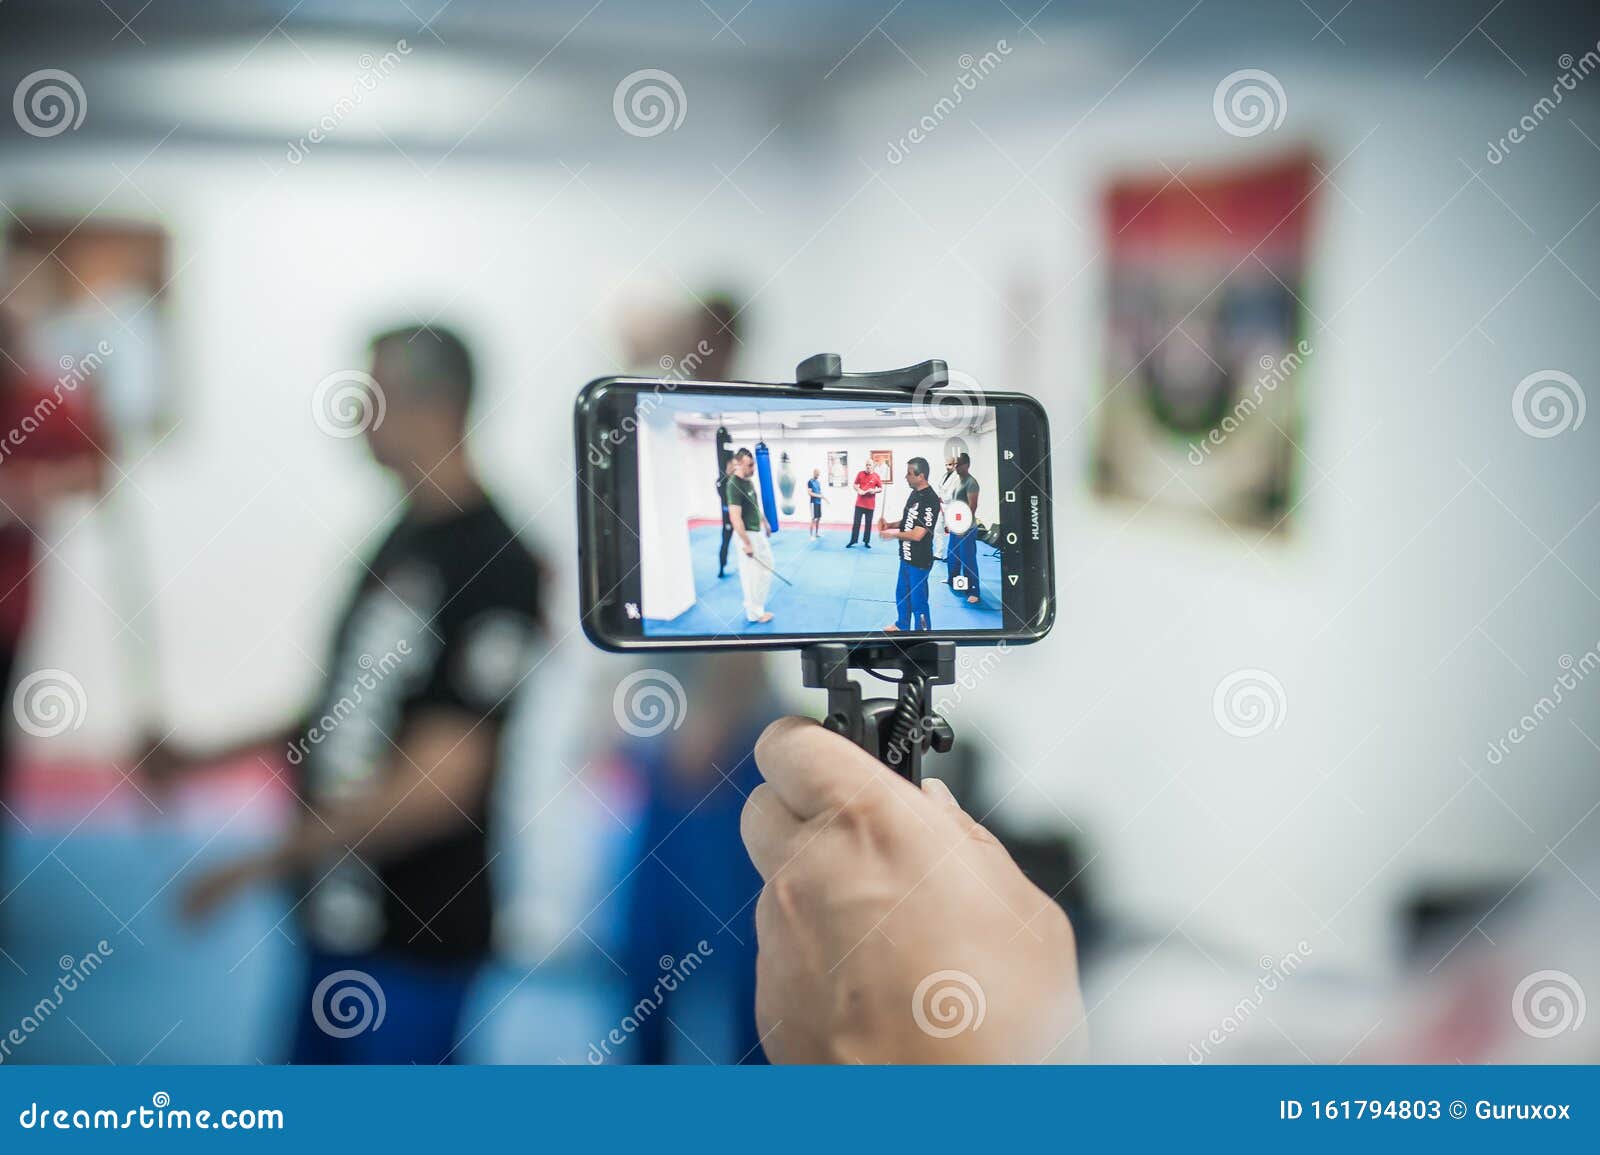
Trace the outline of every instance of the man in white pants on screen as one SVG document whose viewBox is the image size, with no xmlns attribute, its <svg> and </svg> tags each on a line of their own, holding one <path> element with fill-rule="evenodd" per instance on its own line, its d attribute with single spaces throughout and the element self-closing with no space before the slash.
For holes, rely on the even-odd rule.
<svg viewBox="0 0 1600 1155">
<path fill-rule="evenodd" d="M 771 622 L 774 616 L 764 608 L 772 582 L 773 556 L 754 486 L 750 479 L 756 469 L 753 456 L 747 448 L 741 448 L 734 454 L 732 474 L 726 486 L 729 518 L 740 547 L 739 570 L 746 618 L 750 624 Z"/>
</svg>

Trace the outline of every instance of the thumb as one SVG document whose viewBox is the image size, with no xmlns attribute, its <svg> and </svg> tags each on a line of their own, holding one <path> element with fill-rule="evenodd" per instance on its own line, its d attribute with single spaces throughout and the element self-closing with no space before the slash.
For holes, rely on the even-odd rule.
<svg viewBox="0 0 1600 1155">
<path fill-rule="evenodd" d="M 924 778 L 921 783 L 922 790 L 931 800 L 952 812 L 958 826 L 967 838 L 993 846 L 1005 853 L 998 839 L 985 827 L 966 812 L 943 781 L 936 778 Z"/>
</svg>

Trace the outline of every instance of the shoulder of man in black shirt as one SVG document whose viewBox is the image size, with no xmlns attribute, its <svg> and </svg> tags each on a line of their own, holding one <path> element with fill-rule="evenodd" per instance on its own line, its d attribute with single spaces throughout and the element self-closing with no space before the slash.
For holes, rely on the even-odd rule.
<svg viewBox="0 0 1600 1155">
<path fill-rule="evenodd" d="M 938 518 L 941 502 L 935 490 L 930 484 L 919 490 L 914 490 L 907 498 L 900 525 L 903 534 L 919 528 L 925 531 L 920 539 L 904 535 L 901 540 L 901 556 L 903 560 L 919 569 L 931 568 L 933 560 L 933 530 Z"/>
<path fill-rule="evenodd" d="M 540 564 L 494 504 L 486 499 L 481 505 L 439 524 L 427 551 L 439 569 L 444 596 L 435 624 L 443 638 L 428 696 L 436 704 L 450 705 L 485 719 L 498 719 L 527 670 L 529 652 L 539 631 L 543 612 L 541 597 L 542 571 Z"/>
</svg>

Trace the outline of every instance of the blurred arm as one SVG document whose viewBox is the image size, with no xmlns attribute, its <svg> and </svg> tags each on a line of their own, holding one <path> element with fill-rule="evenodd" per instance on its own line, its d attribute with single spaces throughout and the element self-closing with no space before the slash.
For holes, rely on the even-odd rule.
<svg viewBox="0 0 1600 1155">
<path fill-rule="evenodd" d="M 468 815 L 478 811 L 494 761 L 496 730 L 478 717 L 460 710 L 439 710 L 425 716 L 411 728 L 372 791 L 319 814 L 306 814 L 283 842 L 268 851 L 238 860 L 202 878 L 189 892 L 184 905 L 191 916 L 203 915 L 247 884 L 287 877 L 351 849 L 370 862 L 396 855 L 473 821 Z"/>
</svg>

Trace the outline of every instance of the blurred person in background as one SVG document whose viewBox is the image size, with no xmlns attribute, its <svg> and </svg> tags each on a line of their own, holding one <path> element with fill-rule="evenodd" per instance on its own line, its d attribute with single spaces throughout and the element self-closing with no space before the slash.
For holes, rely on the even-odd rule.
<svg viewBox="0 0 1600 1155">
<path fill-rule="evenodd" d="M 682 681 L 687 707 L 679 729 L 625 746 L 621 754 L 639 775 L 645 792 L 642 827 L 635 833 L 636 856 L 627 864 L 631 885 L 622 949 L 628 1012 L 640 1024 L 623 1059 L 644 1062 L 764 1062 L 754 1018 L 755 967 L 754 898 L 761 883 L 739 843 L 739 812 L 758 777 L 752 756 L 757 736 L 777 710 L 762 655 L 751 653 L 673 655 L 666 672 Z M 740 309 L 731 296 L 717 292 L 692 305 L 675 328 L 685 377 L 710 380 L 733 379 Z"/>
<path fill-rule="evenodd" d="M 668 667 L 668 673 L 683 680 L 687 705 L 681 727 L 655 739 L 637 742 L 624 751 L 644 775 L 649 791 L 637 845 L 622 961 L 628 975 L 623 984 L 631 1014 L 639 1023 L 630 1059 L 643 1063 L 706 1062 L 721 1064 L 763 1061 L 755 1018 L 756 946 L 754 908 L 761 881 L 740 844 L 739 816 L 749 794 L 761 780 L 752 756 L 758 736 L 778 710 L 761 653 L 737 651 L 713 656 L 684 655 Z M 678 976 L 665 992 L 660 980 L 676 971 Z"/>
<path fill-rule="evenodd" d="M 42 521 L 56 503 L 67 496 L 97 492 L 102 488 L 105 436 L 91 392 L 92 365 L 86 357 L 49 384 L 29 369 L 31 352 L 14 315 L 0 307 L 0 692 L 10 706 L 18 656 L 32 616 L 38 541 L 42 541 Z M 11 749 L 11 717 L 0 723 L 0 804 L 5 804 Z M 0 835 L 12 819 L 8 804 L 5 818 L 0 820 Z"/>
<path fill-rule="evenodd" d="M 324 689 L 308 725 L 282 736 L 303 812 L 276 846 L 208 870 L 189 888 L 183 904 L 190 917 L 202 917 L 254 884 L 291 882 L 298 887 L 308 970 L 292 1057 L 295 1063 L 443 1062 L 454 1056 L 463 1001 L 490 949 L 493 904 L 488 839 L 502 728 L 538 634 L 543 596 L 540 566 L 484 490 L 463 443 L 474 381 L 472 358 L 461 338 L 437 326 L 388 331 L 372 341 L 371 386 L 383 396 L 384 415 L 365 430 L 371 454 L 405 486 L 403 515 L 366 565 L 334 636 Z M 351 973 L 378 986 L 386 1009 L 382 1028 L 340 1039 L 328 1030 L 341 1022 L 338 985 Z M 157 749 L 147 762 L 167 774 L 197 760 Z"/>
<path fill-rule="evenodd" d="M 730 293 L 716 292 L 699 301 L 697 314 L 687 326 L 691 340 L 685 346 L 691 351 L 679 360 L 682 365 L 692 354 L 698 362 L 691 376 L 697 379 L 716 381 L 733 379 L 733 366 L 741 342 L 740 308 Z"/>
</svg>

